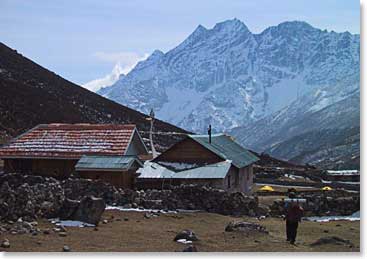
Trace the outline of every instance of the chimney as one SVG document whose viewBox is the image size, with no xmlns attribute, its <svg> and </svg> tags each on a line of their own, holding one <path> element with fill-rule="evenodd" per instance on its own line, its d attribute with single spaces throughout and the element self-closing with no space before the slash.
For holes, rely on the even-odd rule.
<svg viewBox="0 0 367 259">
<path fill-rule="evenodd" d="M 211 143 L 211 125 L 209 125 L 208 129 L 209 143 Z"/>
</svg>

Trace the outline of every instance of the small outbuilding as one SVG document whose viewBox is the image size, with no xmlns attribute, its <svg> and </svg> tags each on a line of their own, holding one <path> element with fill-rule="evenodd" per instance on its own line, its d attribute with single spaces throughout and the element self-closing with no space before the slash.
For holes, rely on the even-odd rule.
<svg viewBox="0 0 367 259">
<path fill-rule="evenodd" d="M 80 177 L 89 179 L 102 180 L 108 182 L 117 187 L 126 188 L 133 188 L 135 183 L 136 173 L 137 169 L 143 166 L 143 163 L 135 156 L 100 156 L 84 155 L 78 162 L 75 167 L 75 171 Z"/>
<path fill-rule="evenodd" d="M 151 161 L 145 162 L 144 167 L 138 170 L 137 186 L 141 188 L 164 188 L 171 185 L 192 184 L 206 185 L 232 192 L 237 191 L 248 193 L 252 192 L 253 178 L 253 165 L 258 159 L 255 155 L 241 146 L 230 136 L 223 134 L 210 135 L 189 135 L 184 140 L 180 141 Z"/>
</svg>

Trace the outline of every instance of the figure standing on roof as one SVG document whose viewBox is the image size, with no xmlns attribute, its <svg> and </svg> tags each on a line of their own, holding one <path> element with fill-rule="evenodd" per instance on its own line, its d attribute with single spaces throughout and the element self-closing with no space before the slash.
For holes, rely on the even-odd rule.
<svg viewBox="0 0 367 259">
<path fill-rule="evenodd" d="M 292 244 L 294 244 L 296 239 L 297 234 L 298 224 L 300 222 L 303 215 L 303 208 L 296 202 L 292 201 L 287 208 L 285 220 L 286 220 L 286 231 L 287 241 L 288 241 Z"/>
</svg>

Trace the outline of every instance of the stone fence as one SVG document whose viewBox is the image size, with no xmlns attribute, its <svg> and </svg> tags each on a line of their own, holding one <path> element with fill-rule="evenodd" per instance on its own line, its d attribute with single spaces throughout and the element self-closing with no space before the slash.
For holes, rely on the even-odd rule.
<svg viewBox="0 0 367 259">
<path fill-rule="evenodd" d="M 305 212 L 305 216 L 323 216 L 327 215 L 340 216 L 347 216 L 352 214 L 355 212 L 360 210 L 360 198 L 359 193 L 354 194 L 356 195 L 348 194 L 351 196 L 345 196 L 345 192 L 326 192 L 319 194 L 312 194 L 300 195 L 296 198 L 306 199 L 306 202 L 301 204 Z M 273 216 L 279 216 L 285 214 L 284 207 L 285 209 L 285 203 L 283 199 L 280 199 L 275 201 L 270 207 L 270 214 Z"/>
<path fill-rule="evenodd" d="M 63 181 L 59 181 L 49 177 L 45 177 L 19 174 L 2 174 L 0 177 L 0 219 L 15 220 L 22 216 L 25 220 L 30 220 L 41 217 L 56 217 L 60 215 L 65 199 L 80 200 L 84 197 L 91 196 L 102 198 L 109 205 L 150 209 L 173 210 L 179 209 L 190 210 L 200 210 L 224 214 L 257 216 L 268 213 L 268 211 L 260 206 L 256 197 L 246 195 L 242 193 L 228 193 L 224 191 L 203 186 L 187 185 L 177 186 L 170 190 L 150 190 L 140 191 L 119 189 L 107 183 L 100 181 L 94 181 L 86 179 L 70 178 Z"/>
</svg>

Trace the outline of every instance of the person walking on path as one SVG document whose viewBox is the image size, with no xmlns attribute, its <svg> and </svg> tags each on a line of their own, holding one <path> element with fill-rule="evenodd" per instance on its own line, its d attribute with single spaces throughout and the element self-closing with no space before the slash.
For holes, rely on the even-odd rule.
<svg viewBox="0 0 367 259">
<path fill-rule="evenodd" d="M 296 239 L 297 233 L 298 223 L 300 222 L 303 215 L 303 208 L 298 205 L 300 204 L 292 202 L 288 208 L 287 211 L 285 219 L 286 221 L 286 231 L 287 241 L 290 241 L 291 244 L 294 244 Z"/>
</svg>

